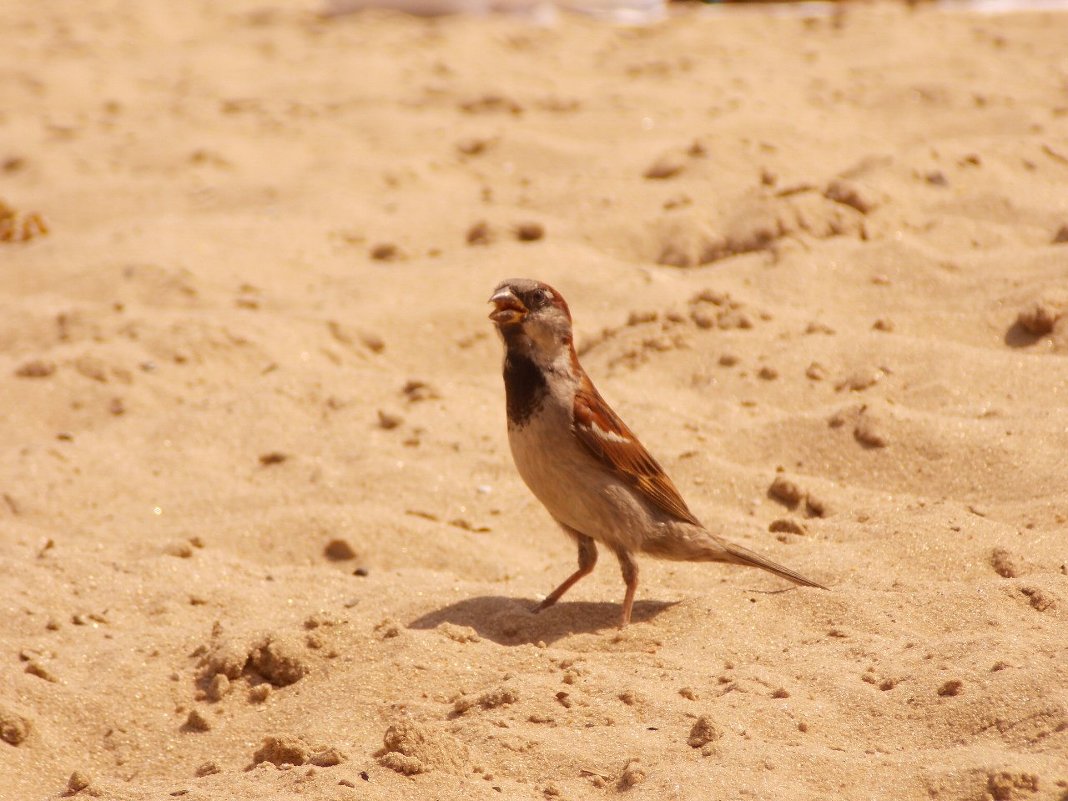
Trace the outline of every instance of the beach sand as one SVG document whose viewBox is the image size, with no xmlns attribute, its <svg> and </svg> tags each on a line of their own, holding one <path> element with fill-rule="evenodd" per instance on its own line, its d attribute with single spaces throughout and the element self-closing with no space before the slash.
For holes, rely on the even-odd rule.
<svg viewBox="0 0 1068 801">
<path fill-rule="evenodd" d="M 1068 795 L 1068 42 L 1068 16 L 1045 11 L 996 16 L 889 5 L 847 6 L 824 16 L 686 13 L 651 28 L 615 28 L 565 16 L 545 28 L 518 19 L 411 18 L 383 12 L 319 19 L 312 4 L 115 2 L 6 5 L 0 43 L 0 365 L 0 798 L 373 799 L 1065 799 Z M 585 368 L 712 530 L 817 579 L 831 590 L 798 589 L 758 570 L 644 561 L 634 624 L 616 630 L 623 585 L 610 555 L 557 606 L 537 616 L 529 610 L 574 568 L 575 551 L 516 476 L 507 446 L 499 346 L 484 301 L 501 278 L 540 277 L 567 296 Z"/>
</svg>

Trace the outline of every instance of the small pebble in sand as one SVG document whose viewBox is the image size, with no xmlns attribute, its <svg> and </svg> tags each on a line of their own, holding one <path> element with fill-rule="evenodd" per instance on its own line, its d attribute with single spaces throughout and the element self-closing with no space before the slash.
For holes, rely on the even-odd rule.
<svg viewBox="0 0 1068 801">
<path fill-rule="evenodd" d="M 872 329 L 874 330 L 886 332 L 893 332 L 895 329 L 895 324 L 890 318 L 879 318 L 872 324 Z"/>
<path fill-rule="evenodd" d="M 221 769 L 217 763 L 213 761 L 209 761 L 201 764 L 197 769 L 195 773 L 196 777 L 203 777 L 220 773 Z"/>
<path fill-rule="evenodd" d="M 779 372 L 775 368 L 768 366 L 762 366 L 758 373 L 758 377 L 763 380 L 776 380 L 779 376 Z"/>
<path fill-rule="evenodd" d="M 297 646 L 295 639 L 269 636 L 250 652 L 248 665 L 275 686 L 287 686 L 296 682 L 309 673 L 311 669 L 303 653 L 303 649 Z"/>
<path fill-rule="evenodd" d="M 58 683 L 58 679 L 52 671 L 43 664 L 36 660 L 30 660 L 26 667 L 24 672 L 52 683 Z"/>
<path fill-rule="evenodd" d="M 441 397 L 437 390 L 427 382 L 416 379 L 410 379 L 404 385 L 401 391 L 409 403 L 415 403 L 435 399 L 439 399 Z"/>
<path fill-rule="evenodd" d="M 830 182 L 823 193 L 826 198 L 833 201 L 853 208 L 863 214 L 868 214 L 875 208 L 877 204 L 872 194 L 868 189 L 848 180 L 837 179 Z"/>
<path fill-rule="evenodd" d="M 379 427 L 385 430 L 392 430 L 403 424 L 404 418 L 400 415 L 384 411 L 380 409 L 377 412 L 378 423 Z"/>
<path fill-rule="evenodd" d="M 222 673 L 218 673 L 210 680 L 207 690 L 207 697 L 213 701 L 219 701 L 230 691 L 230 681 L 226 675 Z"/>
<path fill-rule="evenodd" d="M 327 559 L 334 561 L 344 561 L 353 559 L 357 556 L 356 552 L 350 544 L 346 540 L 339 538 L 333 538 L 324 546 L 324 554 Z"/>
<path fill-rule="evenodd" d="M 806 535 L 808 532 L 807 528 L 799 522 L 788 518 L 780 518 L 770 522 L 768 530 L 773 533 L 789 533 L 799 535 Z"/>
<path fill-rule="evenodd" d="M 56 370 L 56 366 L 54 363 L 41 360 L 32 360 L 21 364 L 14 372 L 14 376 L 22 378 L 43 378 L 48 377 L 54 374 Z"/>
<path fill-rule="evenodd" d="M 399 248 L 396 244 L 387 242 L 388 243 L 380 243 L 373 246 L 370 251 L 370 257 L 375 260 L 380 261 L 394 261 L 400 259 L 402 254 Z"/>
<path fill-rule="evenodd" d="M 685 154 L 675 151 L 671 151 L 658 158 L 644 171 L 643 175 L 646 179 L 661 180 L 671 178 L 679 174 L 685 168 L 687 159 Z"/>
<path fill-rule="evenodd" d="M 833 513 L 830 505 L 824 498 L 814 495 L 811 492 L 806 495 L 805 501 L 806 513 L 809 517 L 816 517 L 823 518 L 828 517 Z"/>
<path fill-rule="evenodd" d="M 834 413 L 828 420 L 828 427 L 835 429 L 840 428 L 845 425 L 845 424 L 852 414 L 852 410 L 842 409 Z"/>
<path fill-rule="evenodd" d="M 695 689 L 687 686 L 687 687 L 680 688 L 678 692 L 680 696 L 689 700 L 694 701 L 699 700 L 699 695 Z"/>
<path fill-rule="evenodd" d="M 164 551 L 165 554 L 173 557 L 186 559 L 193 557 L 193 549 L 190 543 L 186 541 L 175 541 L 165 546 Z"/>
<path fill-rule="evenodd" d="M 89 354 L 82 354 L 73 363 L 75 370 L 80 374 L 92 380 L 105 384 L 108 380 L 106 366 L 103 361 Z"/>
<path fill-rule="evenodd" d="M 27 739 L 30 731 L 30 723 L 28 719 L 0 705 L 0 740 L 16 747 Z"/>
<path fill-rule="evenodd" d="M 1021 569 L 1017 559 L 1007 550 L 1003 548 L 996 548 L 991 552 L 990 563 L 996 573 L 1005 578 L 1014 578 L 1020 575 Z"/>
<path fill-rule="evenodd" d="M 709 744 L 722 738 L 723 734 L 722 730 L 714 723 L 710 716 L 702 715 L 697 720 L 692 726 L 688 736 L 687 743 L 692 748 L 700 748 Z"/>
<path fill-rule="evenodd" d="M 248 695 L 249 702 L 257 704 L 265 702 L 270 695 L 272 690 L 272 685 L 266 682 L 255 686 L 250 689 Z"/>
<path fill-rule="evenodd" d="M 528 221 L 519 223 L 514 227 L 514 233 L 518 241 L 525 242 L 532 242 L 540 240 L 545 236 L 545 227 L 539 222 Z"/>
<path fill-rule="evenodd" d="M 492 243 L 494 236 L 489 223 L 483 220 L 472 224 L 468 229 L 465 236 L 465 240 L 468 245 L 477 246 L 484 246 Z"/>
<path fill-rule="evenodd" d="M 737 355 L 730 353 L 726 353 L 719 356 L 718 362 L 721 366 L 728 367 L 736 366 L 740 360 Z"/>
<path fill-rule="evenodd" d="M 781 699 L 790 697 L 789 691 L 784 688 L 779 688 L 774 690 L 771 696 L 772 698 Z"/>
<path fill-rule="evenodd" d="M 823 365 L 818 362 L 812 362 L 806 369 L 805 376 L 811 380 L 816 381 L 823 381 L 827 376 L 827 370 Z"/>
<path fill-rule="evenodd" d="M 1065 309 L 1058 304 L 1049 300 L 1041 299 L 1034 301 L 1020 311 L 1017 317 L 1017 324 L 1034 336 L 1043 336 L 1052 332 L 1059 318 L 1065 313 Z"/>
<path fill-rule="evenodd" d="M 1054 607 L 1055 605 L 1054 599 L 1046 592 L 1040 588 L 1034 587 L 1024 587 L 1020 590 L 1023 595 L 1027 596 L 1032 607 L 1040 612 L 1044 612 Z"/>
<path fill-rule="evenodd" d="M 303 765 L 308 764 L 319 767 L 331 767 L 341 763 L 347 757 L 335 747 L 312 746 L 299 737 L 283 734 L 264 737 L 262 745 L 253 755 L 253 764 L 269 762 L 277 766 L 286 765 Z"/>
<path fill-rule="evenodd" d="M 691 319 L 698 328 L 707 330 L 715 327 L 715 317 L 704 310 L 700 309 L 695 309 L 691 311 Z"/>
<path fill-rule="evenodd" d="M 366 348 L 374 353 L 381 353 L 385 348 L 385 343 L 383 339 L 376 334 L 369 332 L 360 333 L 360 341 Z"/>
<path fill-rule="evenodd" d="M 1052 244 L 1063 244 L 1068 243 L 1068 223 L 1059 227 L 1052 240 Z"/>
<path fill-rule="evenodd" d="M 284 462 L 289 458 L 285 453 L 275 451 L 260 454 L 259 459 L 260 464 L 266 466 L 280 464 Z"/>
<path fill-rule="evenodd" d="M 69 777 L 67 786 L 69 794 L 75 794 L 90 787 L 91 780 L 87 774 L 81 771 L 74 771 Z"/>
<path fill-rule="evenodd" d="M 944 697 L 950 697 L 960 695 L 963 689 L 963 681 L 956 679 L 951 679 L 942 684 L 938 690 L 938 695 Z"/>
<path fill-rule="evenodd" d="M 805 494 L 797 484 L 784 476 L 780 474 L 775 477 L 768 489 L 768 496 L 784 504 L 789 508 L 793 508 L 797 507 L 805 496 Z"/>
<path fill-rule="evenodd" d="M 211 730 L 212 726 L 210 721 L 197 709 L 193 709 L 189 713 L 183 728 L 188 731 L 199 732 L 205 732 Z"/>
<path fill-rule="evenodd" d="M 728 293 L 710 288 L 706 288 L 701 290 L 690 298 L 689 303 L 694 304 L 705 303 L 721 307 L 730 305 L 732 301 Z"/>
<path fill-rule="evenodd" d="M 924 176 L 924 180 L 930 185 L 940 187 L 945 187 L 949 185 L 948 179 L 942 171 L 938 170 L 934 170 L 927 172 Z"/>
<path fill-rule="evenodd" d="M 862 445 L 868 448 L 883 448 L 887 446 L 889 441 L 878 419 L 868 414 L 862 414 L 858 419 L 854 428 L 854 438 Z"/>
<path fill-rule="evenodd" d="M 488 147 L 495 143 L 496 139 L 485 137 L 468 137 L 457 142 L 455 146 L 457 151 L 463 155 L 470 156 L 479 155 L 486 151 Z"/>
<path fill-rule="evenodd" d="M 309 760 L 310 764 L 319 767 L 332 767 L 342 763 L 346 758 L 345 754 L 335 747 L 328 747 L 326 748 L 321 748 L 312 754 Z"/>
<path fill-rule="evenodd" d="M 874 368 L 868 368 L 855 371 L 838 382 L 834 388 L 838 391 L 849 391 L 858 392 L 866 390 L 878 383 L 883 378 L 884 372 Z"/>
<path fill-rule="evenodd" d="M 659 319 L 659 313 L 654 310 L 647 310 L 643 311 L 630 311 L 625 326 L 632 327 L 655 322 Z"/>
</svg>

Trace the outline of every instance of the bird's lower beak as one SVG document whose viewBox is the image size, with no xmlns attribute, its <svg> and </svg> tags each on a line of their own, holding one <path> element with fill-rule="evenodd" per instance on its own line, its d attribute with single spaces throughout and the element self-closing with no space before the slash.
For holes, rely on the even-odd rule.
<svg viewBox="0 0 1068 801">
<path fill-rule="evenodd" d="M 516 324 L 523 320 L 528 311 L 524 304 L 514 295 L 510 289 L 502 289 L 494 293 L 488 302 L 495 304 L 495 309 L 489 314 L 489 318 L 499 325 Z"/>
</svg>

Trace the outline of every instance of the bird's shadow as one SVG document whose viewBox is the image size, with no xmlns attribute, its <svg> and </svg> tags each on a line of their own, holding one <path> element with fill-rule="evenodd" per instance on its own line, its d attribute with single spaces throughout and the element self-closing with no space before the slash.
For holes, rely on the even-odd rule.
<svg viewBox="0 0 1068 801">
<path fill-rule="evenodd" d="M 617 630 L 622 606 L 616 603 L 596 602 L 563 602 L 540 612 L 534 612 L 538 602 L 532 599 L 519 599 L 500 596 L 480 596 L 453 603 L 419 617 L 408 624 L 408 628 L 420 630 L 434 629 L 444 623 L 472 628 L 481 637 L 503 645 L 511 646 L 541 642 L 549 644 L 570 635 Z M 636 601 L 632 611 L 632 624 L 649 621 L 677 602 Z"/>
</svg>

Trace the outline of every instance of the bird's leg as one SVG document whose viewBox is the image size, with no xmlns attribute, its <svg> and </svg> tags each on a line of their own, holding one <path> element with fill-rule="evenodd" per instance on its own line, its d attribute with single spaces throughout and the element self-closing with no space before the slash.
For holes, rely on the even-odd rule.
<svg viewBox="0 0 1068 801">
<path fill-rule="evenodd" d="M 539 612 L 553 605 L 576 583 L 582 578 L 592 572 L 597 561 L 597 550 L 595 542 L 592 538 L 565 527 L 568 532 L 576 539 L 578 546 L 578 558 L 579 566 L 577 570 L 563 582 L 548 596 L 542 601 L 534 611 Z"/>
<path fill-rule="evenodd" d="M 628 551 L 620 549 L 615 551 L 620 564 L 624 581 L 626 585 L 626 591 L 624 599 L 620 625 L 621 629 L 626 627 L 630 622 L 633 604 L 638 582 L 638 566 L 632 555 Z"/>
</svg>

